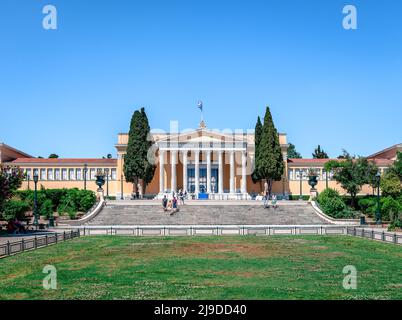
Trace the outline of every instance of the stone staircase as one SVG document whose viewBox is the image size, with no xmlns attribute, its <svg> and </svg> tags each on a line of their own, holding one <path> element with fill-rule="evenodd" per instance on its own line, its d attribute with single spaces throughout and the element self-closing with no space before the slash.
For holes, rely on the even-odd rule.
<svg viewBox="0 0 402 320">
<path fill-rule="evenodd" d="M 108 225 L 258 225 L 262 224 L 269 225 L 297 225 L 320 224 L 329 224 L 319 217 L 311 206 L 306 204 L 286 206 L 280 206 L 276 209 L 271 208 L 267 209 L 260 205 L 184 205 L 180 206 L 180 211 L 172 215 L 163 211 L 160 205 L 146 205 L 108 204 L 100 213 L 85 225 L 97 225 L 101 226 Z"/>
</svg>

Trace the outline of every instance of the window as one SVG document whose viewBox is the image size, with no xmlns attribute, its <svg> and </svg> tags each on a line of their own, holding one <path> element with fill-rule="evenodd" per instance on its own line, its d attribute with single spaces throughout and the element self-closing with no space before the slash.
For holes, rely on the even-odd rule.
<svg viewBox="0 0 402 320">
<path fill-rule="evenodd" d="M 301 176 L 303 180 L 307 180 L 307 169 L 296 169 L 295 173 L 296 179 L 296 180 L 300 180 Z"/>
<path fill-rule="evenodd" d="M 76 179 L 78 180 L 82 180 L 82 178 L 81 169 L 76 169 Z"/>
<path fill-rule="evenodd" d="M 40 169 L 40 179 L 42 180 L 46 180 L 46 169 Z"/>
<path fill-rule="evenodd" d="M 69 169 L 69 180 L 75 180 L 75 173 L 74 169 Z"/>
<path fill-rule="evenodd" d="M 116 180 L 117 178 L 117 174 L 116 169 L 111 169 L 111 180 Z"/>
<path fill-rule="evenodd" d="M 25 169 L 25 171 L 26 179 L 29 180 L 32 178 L 31 175 L 31 169 Z"/>
<path fill-rule="evenodd" d="M 294 170 L 293 169 L 289 169 L 288 172 L 288 179 L 290 180 L 294 180 Z"/>
<path fill-rule="evenodd" d="M 48 169 L 47 172 L 47 180 L 54 180 L 53 171 L 53 169 Z"/>
<path fill-rule="evenodd" d="M 62 169 L 62 180 L 67 180 L 67 169 Z"/>
<path fill-rule="evenodd" d="M 55 169 L 55 180 L 60 180 L 60 169 Z"/>
<path fill-rule="evenodd" d="M 90 170 L 90 180 L 95 180 L 96 169 L 92 168 Z"/>
<path fill-rule="evenodd" d="M 33 175 L 36 176 L 40 175 L 39 174 L 39 170 L 38 169 L 34 169 L 33 171 Z"/>
</svg>

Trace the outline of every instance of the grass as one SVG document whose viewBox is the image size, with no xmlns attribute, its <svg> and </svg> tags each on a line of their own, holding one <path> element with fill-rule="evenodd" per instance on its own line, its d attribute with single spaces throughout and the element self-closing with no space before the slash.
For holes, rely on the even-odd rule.
<svg viewBox="0 0 402 320">
<path fill-rule="evenodd" d="M 253 236 L 235 237 L 139 237 L 100 236 L 96 237 L 83 237 L 53 246 L 17 255 L 0 260 L 0 299 L 402 299 L 402 247 L 358 238 L 342 236 L 259 237 Z M 58 290 L 43 290 L 42 281 L 45 276 L 42 272 L 43 267 L 49 264 L 57 267 Z M 345 290 L 341 284 L 345 275 L 341 272 L 346 265 L 354 265 L 358 271 L 357 290 Z"/>
</svg>

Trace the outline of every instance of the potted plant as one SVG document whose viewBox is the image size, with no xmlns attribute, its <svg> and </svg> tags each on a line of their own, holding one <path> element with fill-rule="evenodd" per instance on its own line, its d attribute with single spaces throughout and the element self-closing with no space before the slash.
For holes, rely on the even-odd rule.
<svg viewBox="0 0 402 320">
<path fill-rule="evenodd" d="M 315 186 L 316 186 L 318 182 L 317 179 L 317 171 L 311 168 L 308 171 L 308 183 L 311 187 L 312 190 L 315 190 Z"/>
<path fill-rule="evenodd" d="M 98 191 L 102 191 L 103 190 L 102 187 L 105 183 L 105 175 L 102 171 L 101 169 L 98 169 L 96 176 L 96 184 L 98 187 L 99 188 Z"/>
</svg>

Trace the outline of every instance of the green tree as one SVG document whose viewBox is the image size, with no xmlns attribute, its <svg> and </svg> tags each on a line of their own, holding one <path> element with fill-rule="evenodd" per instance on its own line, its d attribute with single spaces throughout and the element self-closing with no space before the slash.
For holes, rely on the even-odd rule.
<svg viewBox="0 0 402 320">
<path fill-rule="evenodd" d="M 327 162 L 324 167 L 327 172 L 333 170 L 334 173 L 333 178 L 350 194 L 351 198 L 351 204 L 354 208 L 356 201 L 356 197 L 364 184 L 369 184 L 373 181 L 374 177 L 378 171 L 378 169 L 374 163 L 368 161 L 367 158 L 362 157 L 354 159 L 346 152 L 345 157 L 342 161 L 332 160 Z"/>
<path fill-rule="evenodd" d="M 132 117 L 130 127 L 127 151 L 124 160 L 124 174 L 127 181 L 133 183 L 133 192 L 137 192 L 137 186 L 140 179 L 145 183 L 149 182 L 150 177 L 153 177 L 153 173 L 155 169 L 148 159 L 148 150 L 152 147 L 152 142 L 149 138 L 150 129 L 147 117 L 144 108 L 140 110 L 135 111 Z"/>
<path fill-rule="evenodd" d="M 291 143 L 289 143 L 288 152 L 287 150 L 288 158 L 298 159 L 302 158 L 301 154 L 300 153 L 296 151 L 295 145 Z"/>
<path fill-rule="evenodd" d="M 325 159 L 329 158 L 326 152 L 323 149 L 322 150 L 320 145 L 318 145 L 316 149 L 315 148 L 314 153 L 312 153 L 313 158 L 318 159 Z"/>
<path fill-rule="evenodd" d="M 284 170 L 284 163 L 281 148 L 279 141 L 279 136 L 276 128 L 275 127 L 269 107 L 267 107 L 266 110 L 261 138 L 259 145 L 257 165 L 257 172 L 260 177 L 265 179 L 268 185 L 268 189 L 269 197 L 271 194 L 273 181 L 280 181 L 282 177 Z"/>
<path fill-rule="evenodd" d="M 397 154 L 397 158 L 393 164 L 391 168 L 391 172 L 392 170 L 399 178 L 402 182 L 402 152 L 398 152 Z"/>
<path fill-rule="evenodd" d="M 51 154 L 50 154 L 48 158 L 51 159 L 55 159 L 59 158 L 59 155 L 58 155 L 54 153 L 53 153 Z"/>
<path fill-rule="evenodd" d="M 260 145 L 262 132 L 263 128 L 260 117 L 258 116 L 255 128 L 255 146 L 254 165 L 254 170 L 251 177 L 253 182 L 255 183 L 261 180 L 262 177 L 258 174 L 257 167 L 257 162 L 259 159 L 259 147 Z"/>
<path fill-rule="evenodd" d="M 401 193 L 402 189 L 401 182 L 397 174 L 393 171 L 388 171 L 390 172 L 385 173 L 381 179 L 380 186 L 381 191 L 384 196 L 390 196 L 395 198 L 399 196 Z"/>
<path fill-rule="evenodd" d="M 3 207 L 8 200 L 10 200 L 13 195 L 21 185 L 24 178 L 24 174 L 20 169 L 16 167 L 4 166 L 0 165 L 0 211 L 2 211 Z"/>
</svg>

